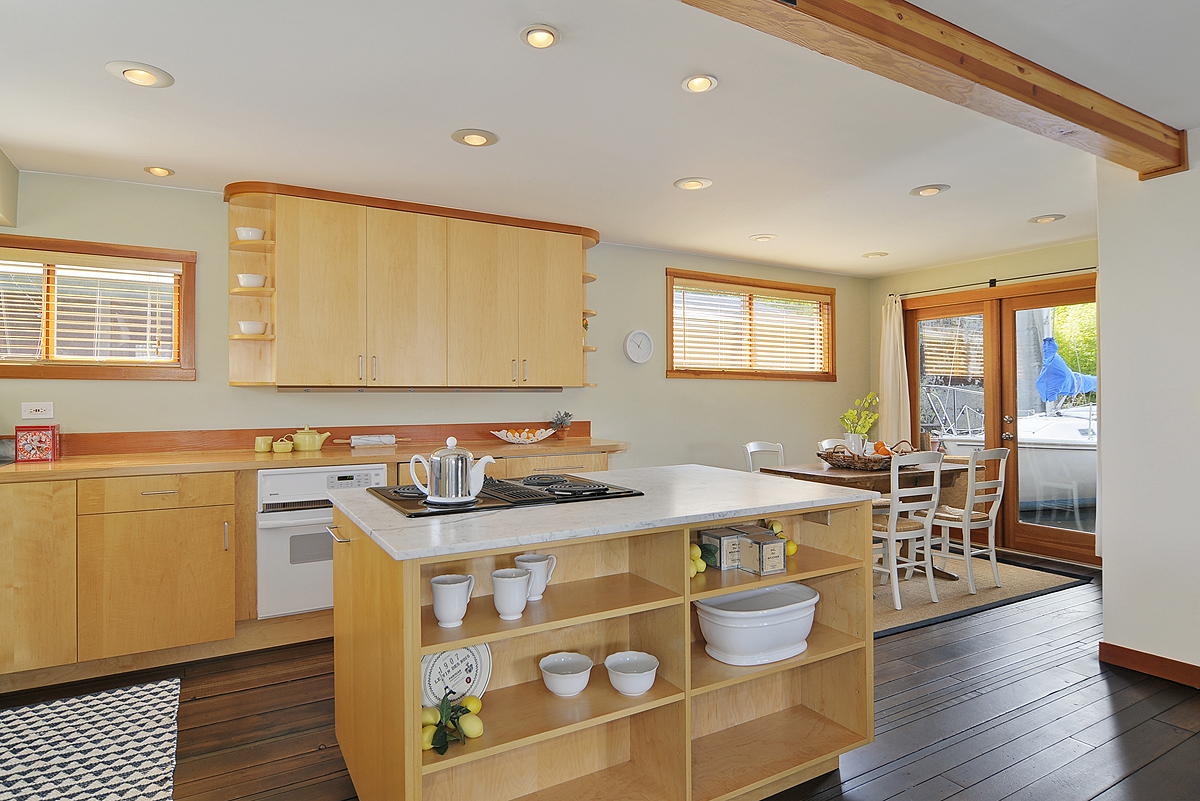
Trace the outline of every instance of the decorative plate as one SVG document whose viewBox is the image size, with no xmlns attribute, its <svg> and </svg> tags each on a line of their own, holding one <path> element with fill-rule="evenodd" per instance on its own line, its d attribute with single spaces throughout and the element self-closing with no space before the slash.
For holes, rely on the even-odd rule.
<svg viewBox="0 0 1200 801">
<path fill-rule="evenodd" d="M 452 701 L 467 695 L 482 697 L 490 679 L 492 660 L 489 646 L 485 643 L 423 656 L 421 661 L 422 679 L 422 698 L 425 706 L 437 706 L 447 689 L 452 692 Z"/>
<path fill-rule="evenodd" d="M 490 433 L 508 442 L 516 444 L 528 444 L 538 442 L 550 436 L 554 433 L 554 429 L 540 429 L 536 431 L 529 429 L 516 430 L 515 428 L 510 430 L 492 431 Z"/>
</svg>

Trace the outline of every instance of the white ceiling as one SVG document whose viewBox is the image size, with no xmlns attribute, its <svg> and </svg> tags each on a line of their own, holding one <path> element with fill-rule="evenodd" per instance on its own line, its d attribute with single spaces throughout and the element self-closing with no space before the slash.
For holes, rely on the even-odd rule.
<svg viewBox="0 0 1200 801">
<path fill-rule="evenodd" d="M 209 0 L 203 3 L 41 1 L 7 4 L 5 45 L 0 52 L 0 147 L 19 169 L 218 191 L 230 181 L 263 180 L 588 226 L 604 241 L 858 275 L 877 275 L 1090 238 L 1096 235 L 1093 157 L 671 0 L 484 0 L 327 3 L 310 0 Z M 1196 72 L 1162 60 L 1197 58 L 1162 41 L 1176 30 L 1200 30 L 1200 4 L 1181 6 L 1187 26 L 1147 15 L 1143 31 L 1131 31 L 1120 11 L 1141 8 L 1125 0 L 976 0 L 923 0 L 921 5 L 1068 76 L 1178 127 L 1200 124 L 1200 102 L 1180 85 Z M 113 78 L 103 67 L 111 60 L 148 62 L 174 75 L 173 87 L 147 90 Z M 525 46 L 517 33 L 535 21 L 559 28 L 562 42 L 543 52 Z M 468 148 L 451 141 L 450 132 L 463 127 L 489 129 L 501 138 L 492 148 Z M 697 72 L 718 76 L 718 89 L 703 95 L 685 94 L 680 81 Z M 714 184 L 703 191 L 681 192 L 671 182 L 686 176 L 708 176 Z M 951 184 L 951 191 L 929 199 L 909 196 L 909 189 L 927 183 Z M 1054 225 L 1029 225 L 1028 218 L 1052 212 L 1068 216 Z M 142 170 L 156 164 L 177 170 L 169 179 L 154 179 Z M 1113 55 L 1132 45 L 1142 49 L 1129 64 Z M 757 233 L 779 234 L 771 243 L 751 242 Z M 887 259 L 864 260 L 869 251 L 889 251 Z"/>
</svg>

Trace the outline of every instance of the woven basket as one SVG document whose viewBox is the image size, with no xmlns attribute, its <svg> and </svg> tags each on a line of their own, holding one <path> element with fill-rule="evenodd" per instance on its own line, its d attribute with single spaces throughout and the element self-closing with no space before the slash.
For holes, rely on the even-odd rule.
<svg viewBox="0 0 1200 801">
<path fill-rule="evenodd" d="M 833 467 L 869 471 L 890 470 L 891 460 L 891 455 L 867 455 L 861 456 L 850 453 L 844 445 L 840 444 L 829 450 L 816 452 L 818 457 Z M 894 453 L 902 454 L 912 452 L 916 449 L 905 439 L 891 448 Z"/>
</svg>

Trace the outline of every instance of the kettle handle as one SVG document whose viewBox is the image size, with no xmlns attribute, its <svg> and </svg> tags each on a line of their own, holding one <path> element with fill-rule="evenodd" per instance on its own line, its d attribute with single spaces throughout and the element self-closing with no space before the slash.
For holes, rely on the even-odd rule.
<svg viewBox="0 0 1200 801">
<path fill-rule="evenodd" d="M 410 460 L 410 475 L 416 487 L 424 494 L 428 497 L 429 491 L 426 485 L 422 484 L 417 475 L 416 466 L 418 462 L 423 466 L 428 477 L 430 468 L 429 464 L 425 458 L 420 455 L 413 455 Z"/>
<path fill-rule="evenodd" d="M 471 473 L 470 487 L 472 496 L 477 496 L 483 487 L 485 475 L 484 469 L 487 464 L 496 462 L 491 455 L 486 455 L 476 461 Z"/>
</svg>

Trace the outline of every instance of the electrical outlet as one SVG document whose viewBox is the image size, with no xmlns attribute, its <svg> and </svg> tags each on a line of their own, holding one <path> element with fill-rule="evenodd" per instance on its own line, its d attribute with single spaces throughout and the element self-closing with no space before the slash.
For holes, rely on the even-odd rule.
<svg viewBox="0 0 1200 801">
<path fill-rule="evenodd" d="M 45 419 L 54 417 L 53 402 L 31 402 L 29 403 L 21 403 L 21 419 Z"/>
</svg>

